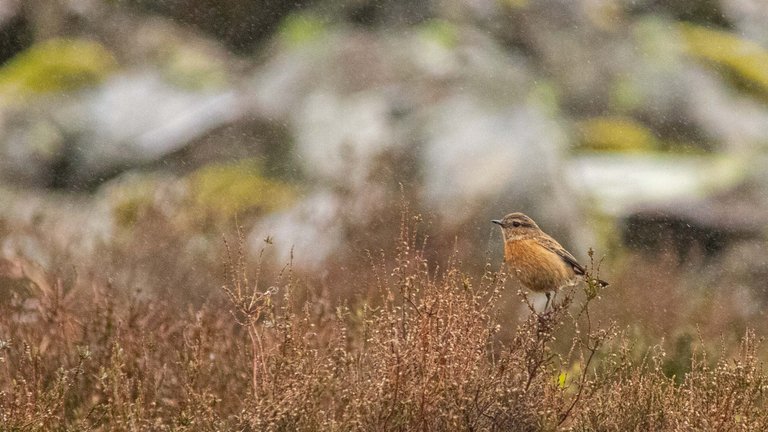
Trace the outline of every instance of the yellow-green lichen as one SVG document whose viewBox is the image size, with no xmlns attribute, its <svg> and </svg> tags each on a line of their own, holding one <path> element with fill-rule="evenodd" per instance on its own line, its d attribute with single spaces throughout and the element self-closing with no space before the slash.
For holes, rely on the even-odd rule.
<svg viewBox="0 0 768 432">
<path fill-rule="evenodd" d="M 76 39 L 53 39 L 36 44 L 12 58 L 0 70 L 0 93 L 7 95 L 20 95 L 70 91 L 97 84 L 117 68 L 117 62 L 111 53 L 98 42 Z"/>
<path fill-rule="evenodd" d="M 291 203 L 296 197 L 296 192 L 294 188 L 286 183 L 265 177 L 261 173 L 260 163 L 255 160 L 244 160 L 229 164 L 215 164 L 202 168 L 191 175 L 192 201 L 198 212 L 218 220 L 226 220 L 240 214 L 256 211 L 270 212 L 284 207 Z"/>
<path fill-rule="evenodd" d="M 636 81 L 627 76 L 619 76 L 613 83 L 610 93 L 610 99 L 611 105 L 614 109 L 627 112 L 641 106 L 645 101 L 642 89 L 638 86 Z"/>
<path fill-rule="evenodd" d="M 529 7 L 530 5 L 530 0 L 502 0 L 500 3 L 505 6 L 509 7 L 513 9 L 525 9 Z"/>
<path fill-rule="evenodd" d="M 293 46 L 297 46 L 320 39 L 325 35 L 327 31 L 325 22 L 320 18 L 311 14 L 305 13 L 294 13 L 285 18 L 281 23 L 278 32 L 282 40 L 286 43 Z"/>
<path fill-rule="evenodd" d="M 134 226 L 148 210 L 152 208 L 154 201 L 155 192 L 159 184 L 157 180 L 153 178 L 137 178 L 125 179 L 116 185 L 112 185 L 109 189 L 109 198 L 111 201 L 111 211 L 113 219 L 116 225 L 121 228 L 129 228 Z"/>
<path fill-rule="evenodd" d="M 546 79 L 541 79 L 533 83 L 527 96 L 527 102 L 542 109 L 548 114 L 554 116 L 558 115 L 560 107 L 560 92 L 558 87 L 552 82 Z"/>
<path fill-rule="evenodd" d="M 435 42 L 446 48 L 455 48 L 459 40 L 459 33 L 456 25 L 444 20 L 436 19 L 432 19 L 422 24 L 420 30 L 422 37 Z"/>
<path fill-rule="evenodd" d="M 628 152 L 649 151 L 658 148 L 658 141 L 651 130 L 638 122 L 628 117 L 610 116 L 606 117 L 597 117 L 580 122 L 578 129 L 580 133 L 580 147 L 587 149 L 605 151 L 621 151 Z"/>
<path fill-rule="evenodd" d="M 680 25 L 680 30 L 686 45 L 687 52 L 694 57 L 724 68 L 737 78 L 756 85 L 761 92 L 768 95 L 768 50 L 756 43 L 739 37 L 727 31 L 716 30 L 692 24 L 685 23 Z"/>
<path fill-rule="evenodd" d="M 228 79 L 226 69 L 213 57 L 202 50 L 183 46 L 169 48 L 162 65 L 164 75 L 168 81 L 180 87 L 195 90 L 201 90 L 213 88 L 220 88 L 226 85 Z"/>
</svg>

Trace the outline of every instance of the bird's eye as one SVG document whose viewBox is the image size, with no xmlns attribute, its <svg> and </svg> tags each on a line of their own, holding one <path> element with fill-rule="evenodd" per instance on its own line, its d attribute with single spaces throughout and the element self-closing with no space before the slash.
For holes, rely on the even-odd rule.
<svg viewBox="0 0 768 432">
<path fill-rule="evenodd" d="M 515 227 L 520 227 L 521 225 L 522 224 L 518 221 L 515 221 L 511 224 Z"/>
</svg>

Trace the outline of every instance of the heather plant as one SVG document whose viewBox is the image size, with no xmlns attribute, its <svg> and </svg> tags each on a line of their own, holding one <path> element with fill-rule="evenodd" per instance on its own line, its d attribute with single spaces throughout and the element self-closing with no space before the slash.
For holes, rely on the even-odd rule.
<svg viewBox="0 0 768 432">
<path fill-rule="evenodd" d="M 479 272 L 468 270 L 456 251 L 438 265 L 432 258 L 423 220 L 404 211 L 400 223 L 400 232 L 393 250 L 366 251 L 367 269 L 352 279 L 358 285 L 328 288 L 300 273 L 290 263 L 274 274 L 261 267 L 262 257 L 249 257 L 244 251 L 242 234 L 227 243 L 220 288 L 203 303 L 185 306 L 177 299 L 165 299 L 156 293 L 133 293 L 118 289 L 94 272 L 48 271 L 19 256 L 0 264 L 0 285 L 4 291 L 0 314 L 0 421 L 2 430 L 459 430 L 477 431 L 760 430 L 768 427 L 765 393 L 768 383 L 761 361 L 761 339 L 749 329 L 736 350 L 726 340 L 714 345 L 702 331 L 687 343 L 688 355 L 660 339 L 650 344 L 633 329 L 605 313 L 605 300 L 623 287 L 617 282 L 605 289 L 589 283 L 561 291 L 553 307 L 544 312 L 525 291 L 516 291 L 504 270 L 489 263 Z M 592 262 L 589 270 L 596 278 L 599 266 Z M 332 289 L 350 296 L 330 295 Z"/>
<path fill-rule="evenodd" d="M 224 288 L 251 341 L 253 399 L 246 404 L 243 420 L 256 430 L 336 429 L 351 430 L 529 430 L 552 429 L 567 423 L 578 409 L 587 382 L 585 378 L 596 353 L 612 333 L 603 329 L 593 329 L 588 306 L 597 296 L 597 285 L 587 285 L 579 311 L 571 313 L 575 290 L 567 292 L 563 301 L 546 313 L 537 312 L 524 293 L 518 293 L 531 312 L 527 318 L 515 325 L 512 341 L 499 337 L 501 327 L 508 324 L 500 307 L 507 275 L 487 267 L 478 281 L 461 271 L 456 259 L 449 260 L 446 268 L 431 267 L 425 256 L 426 243 L 410 220 L 403 215 L 398 247 L 390 269 L 384 255 L 369 254 L 378 295 L 353 305 L 339 305 L 330 319 L 312 314 L 312 302 L 305 303 L 298 314 L 290 306 L 295 282 L 288 271 L 284 287 L 272 286 L 262 290 L 257 285 L 250 287 L 241 261 L 230 263 L 231 283 Z M 566 323 L 574 324 L 570 349 L 565 355 L 554 352 L 553 342 Z M 559 370 L 577 361 L 583 370 L 572 376 Z"/>
</svg>

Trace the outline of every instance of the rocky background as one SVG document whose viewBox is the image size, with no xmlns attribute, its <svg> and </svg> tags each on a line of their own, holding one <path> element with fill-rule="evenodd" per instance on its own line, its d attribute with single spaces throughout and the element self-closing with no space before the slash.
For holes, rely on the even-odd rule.
<svg viewBox="0 0 768 432">
<path fill-rule="evenodd" d="M 113 289 L 161 296 L 178 304 L 201 303 L 219 290 L 226 252 L 223 237 L 232 241 L 240 230 L 247 251 L 275 273 L 292 261 L 294 271 L 310 286 L 343 298 L 362 295 L 355 285 L 368 276 L 369 258 L 394 245 L 404 207 L 421 216 L 428 252 L 438 264 L 454 254 L 469 268 L 501 264 L 501 235 L 489 221 L 511 211 L 525 211 L 584 261 L 590 246 L 613 290 L 606 291 L 607 313 L 635 327 L 688 342 L 697 324 L 704 321 L 713 334 L 741 336 L 746 325 L 764 321 L 768 284 L 765 235 L 768 219 L 768 8 L 761 0 L 641 1 L 603 0 L 422 0 L 261 1 L 227 0 L 0 0 L 0 254 L 10 262 L 17 259 L 80 278 L 107 280 Z M 24 294 L 10 273 L 0 280 L 0 300 Z"/>
</svg>

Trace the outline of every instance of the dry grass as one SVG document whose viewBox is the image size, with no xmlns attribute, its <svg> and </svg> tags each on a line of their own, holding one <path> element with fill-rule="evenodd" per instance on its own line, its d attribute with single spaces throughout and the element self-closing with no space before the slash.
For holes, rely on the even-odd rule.
<svg viewBox="0 0 768 432">
<path fill-rule="evenodd" d="M 277 275 L 267 274 L 243 255 L 239 240 L 230 246 L 224 286 L 201 305 L 184 307 L 157 294 L 130 294 L 113 288 L 104 278 L 45 271 L 20 258 L 5 260 L 0 267 L 0 285 L 5 293 L 0 305 L 0 420 L 3 430 L 309 430 L 469 430 L 528 431 L 551 430 L 763 430 L 768 428 L 767 377 L 758 358 L 760 342 L 752 331 L 746 332 L 738 349 L 706 350 L 702 335 L 692 340 L 679 368 L 673 368 L 660 340 L 650 344 L 639 340 L 634 329 L 612 323 L 595 286 L 583 286 L 560 295 L 558 306 L 546 313 L 537 312 L 524 293 L 505 292 L 508 278 L 488 265 L 483 272 L 465 272 L 455 256 L 440 268 L 425 257 L 427 246 L 416 219 L 403 216 L 396 248 L 392 253 L 370 252 L 366 274 L 358 276 L 359 286 L 337 288 L 336 292 L 364 293 L 339 302 L 324 288 L 295 275 L 290 264 Z M 509 299 L 518 297 L 526 308 L 520 316 L 510 309 Z"/>
</svg>

